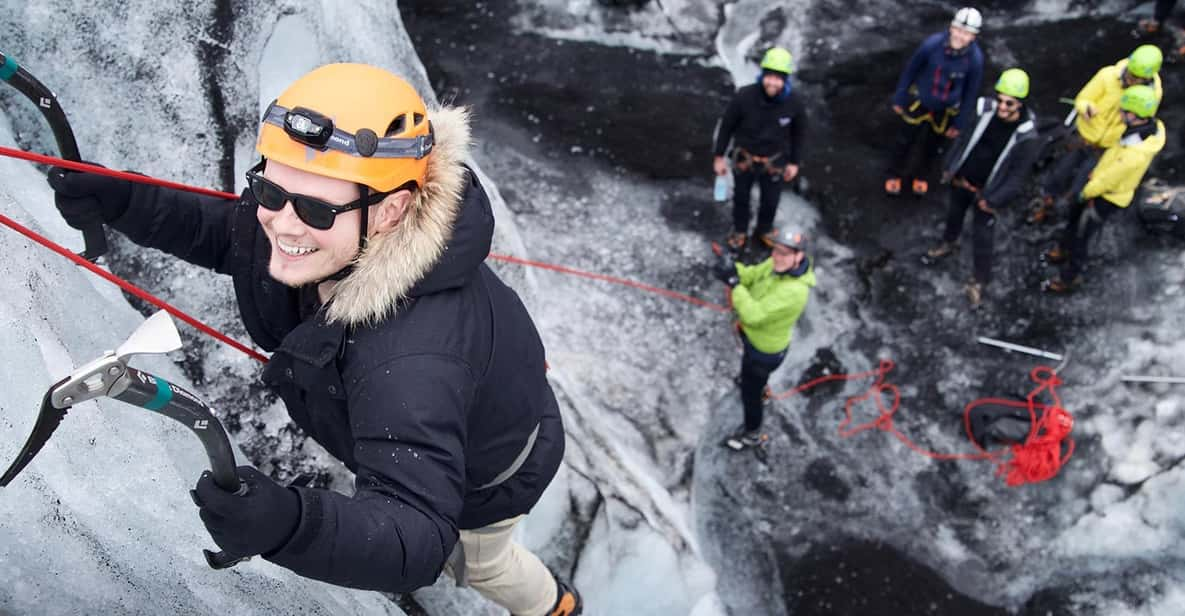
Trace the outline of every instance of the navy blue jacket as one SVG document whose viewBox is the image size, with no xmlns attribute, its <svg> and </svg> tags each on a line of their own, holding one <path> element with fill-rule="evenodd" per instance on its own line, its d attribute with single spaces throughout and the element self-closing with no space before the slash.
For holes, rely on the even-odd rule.
<svg viewBox="0 0 1185 616">
<path fill-rule="evenodd" d="M 907 109 L 914 99 L 910 91 L 911 86 L 917 86 L 916 98 L 926 110 L 940 113 L 954 107 L 963 110 L 973 110 L 982 80 L 984 56 L 976 41 L 961 50 L 956 51 L 948 47 L 948 32 L 941 32 L 929 36 L 915 52 L 900 76 L 892 103 Z M 956 126 L 965 131 L 972 113 L 959 113 L 956 117 Z"/>
<path fill-rule="evenodd" d="M 564 435 L 556 400 L 545 376 L 544 350 L 532 320 L 516 294 L 483 263 L 490 247 L 494 222 L 489 200 L 473 173 L 464 168 L 464 194 L 444 252 L 398 306 L 395 316 L 366 327 L 329 323 L 312 289 L 290 289 L 270 278 L 266 270 L 270 244 L 255 217 L 257 205 L 248 192 L 236 203 L 136 184 L 128 211 L 112 225 L 137 243 L 159 249 L 233 277 L 240 311 L 252 338 L 263 348 L 275 351 L 261 378 L 281 396 L 293 421 L 357 475 L 354 496 L 318 489 L 298 488 L 302 509 L 295 535 L 267 558 L 301 575 L 339 585 L 400 593 L 434 583 L 458 538 L 458 528 L 473 529 L 530 511 L 557 470 L 564 451 Z M 494 487 L 477 489 L 511 466 L 537 425 L 539 435 L 524 465 L 510 479 Z"/>
</svg>

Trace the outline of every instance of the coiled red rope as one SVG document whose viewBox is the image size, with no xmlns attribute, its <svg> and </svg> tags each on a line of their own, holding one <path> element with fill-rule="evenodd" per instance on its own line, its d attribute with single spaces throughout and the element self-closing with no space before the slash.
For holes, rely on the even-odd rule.
<svg viewBox="0 0 1185 616">
<path fill-rule="evenodd" d="M 1004 475 L 1007 485 L 1014 487 L 1047 480 L 1055 476 L 1073 453 L 1074 443 L 1071 438 L 1062 448 L 1073 426 L 1073 418 L 1064 408 L 1056 390 L 1063 382 L 1050 367 L 1038 366 L 1029 375 L 1037 385 L 1027 396 L 1025 402 L 996 398 L 983 398 L 969 403 L 964 410 L 964 421 L 968 437 L 979 453 L 942 453 L 923 448 L 897 429 L 892 420 L 900 408 L 901 395 L 896 385 L 886 382 L 887 375 L 894 367 L 892 360 L 882 360 L 876 369 L 853 374 L 835 374 L 821 376 L 789 390 L 770 396 L 776 400 L 781 400 L 829 382 L 858 380 L 875 377 L 874 381 L 863 393 L 848 397 L 844 405 L 844 415 L 837 432 L 846 439 L 866 431 L 875 429 L 889 433 L 914 452 L 936 460 L 990 460 L 997 463 L 997 476 Z M 975 441 L 971 430 L 970 415 L 972 410 L 983 405 L 1027 409 L 1030 416 L 1030 432 L 1025 442 L 994 451 L 986 451 Z M 879 412 L 874 419 L 863 423 L 855 423 L 853 408 L 871 398 Z M 1050 405 L 1037 400 L 1043 393 L 1051 399 Z"/>
</svg>

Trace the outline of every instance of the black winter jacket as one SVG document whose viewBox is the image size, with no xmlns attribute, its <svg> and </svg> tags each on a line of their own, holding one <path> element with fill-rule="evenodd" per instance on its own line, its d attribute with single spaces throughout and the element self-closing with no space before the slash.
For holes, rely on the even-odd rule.
<svg viewBox="0 0 1185 616">
<path fill-rule="evenodd" d="M 545 376 L 544 350 L 532 320 L 517 295 L 483 263 L 491 244 L 494 221 L 490 203 L 475 175 L 462 165 L 469 130 L 465 114 L 452 109 L 433 112 L 437 138 L 426 187 L 392 235 L 405 234 L 414 241 L 373 241 L 328 305 L 317 307 L 315 291 L 289 289 L 267 274 L 269 243 L 255 217 L 257 206 L 248 191 L 237 204 L 136 184 L 128 211 L 112 225 L 136 241 L 232 276 L 242 317 L 253 339 L 263 348 L 275 351 L 261 378 L 281 396 L 293 421 L 356 474 L 355 495 L 297 487 L 303 509 L 294 535 L 268 559 L 301 575 L 339 585 L 400 593 L 433 583 L 454 546 L 459 528 L 474 529 L 530 511 L 556 472 L 564 451 L 564 434 L 556 400 Z M 479 490 L 513 464 L 537 425 L 540 431 L 527 460 L 512 477 L 499 485 Z M 423 274 L 405 271 L 408 246 Z M 446 214 L 416 216 L 416 209 Z M 397 249 L 404 251 L 402 261 L 390 259 Z"/>
<path fill-rule="evenodd" d="M 714 155 L 724 156 L 730 140 L 735 140 L 735 145 L 757 156 L 771 156 L 783 153 L 783 159 L 778 163 L 800 164 L 807 120 L 804 107 L 796 92 L 787 91 L 772 100 L 765 96 L 762 86 L 758 83 L 742 87 L 734 95 L 720 120 L 714 146 Z"/>
<path fill-rule="evenodd" d="M 1026 106 L 1015 130 L 997 159 L 980 194 L 980 198 L 985 199 L 992 208 L 1005 206 L 1019 194 L 1039 155 L 1040 149 L 1034 114 Z M 996 112 L 997 102 L 994 98 L 980 97 L 976 105 L 976 118 L 967 130 L 962 131 L 945 156 L 944 165 L 944 177 L 948 179 L 959 175 L 959 171 Z"/>
</svg>

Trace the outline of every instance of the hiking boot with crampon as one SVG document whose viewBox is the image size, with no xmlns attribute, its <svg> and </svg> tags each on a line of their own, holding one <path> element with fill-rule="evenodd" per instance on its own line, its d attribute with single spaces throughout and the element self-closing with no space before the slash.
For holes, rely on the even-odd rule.
<svg viewBox="0 0 1185 616">
<path fill-rule="evenodd" d="M 747 237 L 745 233 L 737 232 L 732 232 L 727 238 L 726 242 L 729 248 L 734 251 L 739 251 L 744 247 Z"/>
<path fill-rule="evenodd" d="M 582 613 L 583 607 L 582 600 L 576 589 L 553 574 L 557 587 L 557 600 L 555 606 L 547 614 L 547 616 L 578 616 Z"/>
<path fill-rule="evenodd" d="M 1060 294 L 1066 294 L 1075 290 L 1080 287 L 1083 281 L 1082 276 L 1077 276 L 1072 280 L 1067 282 L 1059 276 L 1046 280 L 1043 286 L 1044 290 L 1051 293 Z"/>
<path fill-rule="evenodd" d="M 1030 203 L 1030 212 L 1026 218 L 1026 222 L 1030 224 L 1040 224 L 1052 221 L 1053 215 L 1053 201 L 1052 197 L 1046 196 L 1037 196 Z"/>
<path fill-rule="evenodd" d="M 928 181 L 921 179 L 914 179 L 911 186 L 913 194 L 916 196 L 925 196 L 928 192 Z"/>
<path fill-rule="evenodd" d="M 1057 264 L 1064 263 L 1069 257 L 1069 252 L 1063 249 L 1059 246 L 1055 246 L 1044 253 L 1043 256 L 1046 262 L 1053 264 Z"/>
<path fill-rule="evenodd" d="M 759 430 L 747 431 L 742 428 L 741 430 L 731 436 L 725 441 L 725 445 L 729 448 L 735 451 L 740 451 L 747 448 L 758 447 L 763 447 L 768 440 L 768 435 L 763 433 Z"/>
<path fill-rule="evenodd" d="M 964 289 L 972 309 L 978 308 L 981 304 L 983 297 L 983 285 L 973 279 L 965 285 Z"/>
<path fill-rule="evenodd" d="M 884 190 L 887 195 L 894 196 L 900 195 L 902 187 L 902 179 L 898 177 L 885 179 Z"/>
<path fill-rule="evenodd" d="M 926 254 L 929 258 L 936 259 L 945 257 L 957 250 L 958 246 L 957 242 L 948 242 L 944 241 L 929 249 Z"/>
</svg>

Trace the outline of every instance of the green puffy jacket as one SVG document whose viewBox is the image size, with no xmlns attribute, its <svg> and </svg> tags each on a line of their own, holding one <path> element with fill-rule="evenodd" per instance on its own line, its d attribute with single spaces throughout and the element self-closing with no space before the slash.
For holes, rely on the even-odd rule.
<svg viewBox="0 0 1185 616">
<path fill-rule="evenodd" d="M 741 264 L 736 265 L 740 283 L 732 290 L 732 301 L 743 332 L 751 344 L 760 352 L 773 354 L 781 352 L 789 346 L 794 326 L 801 315 L 808 301 L 811 288 L 816 284 L 813 263 L 809 263 L 806 273 L 799 276 L 773 272 L 773 259 L 769 258 L 759 264 L 748 266 Z"/>
</svg>

